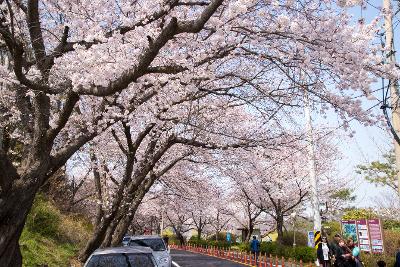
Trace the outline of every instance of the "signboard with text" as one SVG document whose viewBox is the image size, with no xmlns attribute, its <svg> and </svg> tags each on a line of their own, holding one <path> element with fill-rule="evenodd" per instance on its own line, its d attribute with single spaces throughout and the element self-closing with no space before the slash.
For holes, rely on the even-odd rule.
<svg viewBox="0 0 400 267">
<path fill-rule="evenodd" d="M 363 219 L 361 219 L 356 221 L 357 227 L 357 232 L 358 236 L 359 244 L 358 244 L 361 251 L 370 252 L 371 252 L 370 240 L 369 235 L 367 220 Z"/>
<path fill-rule="evenodd" d="M 372 252 L 377 253 L 383 253 L 384 249 L 383 244 L 383 238 L 380 220 L 378 219 L 370 219 L 372 220 L 368 220 L 368 224 L 370 237 L 371 243 Z"/>
<path fill-rule="evenodd" d="M 360 250 L 367 252 L 379 253 L 383 253 L 384 250 L 381 223 L 379 219 L 360 219 L 356 220 L 341 220 L 342 228 L 342 234 L 344 238 L 352 237 L 356 244 L 357 242 Z"/>
<path fill-rule="evenodd" d="M 227 242 L 231 242 L 231 236 L 230 232 L 227 232 L 226 235 L 226 240 Z"/>
<path fill-rule="evenodd" d="M 314 247 L 314 231 L 308 231 L 308 247 Z"/>
</svg>

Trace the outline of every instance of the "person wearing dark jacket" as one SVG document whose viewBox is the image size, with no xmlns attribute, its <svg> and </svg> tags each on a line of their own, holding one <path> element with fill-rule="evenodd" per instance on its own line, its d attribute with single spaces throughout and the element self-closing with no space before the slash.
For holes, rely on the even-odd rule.
<svg viewBox="0 0 400 267">
<path fill-rule="evenodd" d="M 398 244 L 396 245 L 398 245 L 398 249 L 399 249 L 396 255 L 396 259 L 394 267 L 400 267 L 400 240 L 398 240 Z"/>
<path fill-rule="evenodd" d="M 332 265 L 330 264 L 331 252 L 330 254 L 331 249 L 327 241 L 327 237 L 323 236 L 321 240 L 322 240 L 322 242 L 318 244 L 317 251 L 317 257 L 321 267 L 329 267 Z"/>
<path fill-rule="evenodd" d="M 333 266 L 337 267 L 336 255 L 338 254 L 339 246 L 339 242 L 341 238 L 339 234 L 336 234 L 334 237 L 334 238 L 330 245 L 332 258 L 333 264 Z"/>
<path fill-rule="evenodd" d="M 340 239 L 338 248 L 337 248 L 335 256 L 335 266 L 340 267 L 348 267 L 352 266 L 349 261 L 350 258 L 352 258 L 352 254 L 348 252 L 347 253 L 347 248 L 343 239 Z"/>
<path fill-rule="evenodd" d="M 257 262 L 258 255 L 260 251 L 260 243 L 256 238 L 256 236 L 253 236 L 253 239 L 250 246 L 251 246 L 251 250 L 252 254 L 254 254 L 255 261 Z"/>
</svg>

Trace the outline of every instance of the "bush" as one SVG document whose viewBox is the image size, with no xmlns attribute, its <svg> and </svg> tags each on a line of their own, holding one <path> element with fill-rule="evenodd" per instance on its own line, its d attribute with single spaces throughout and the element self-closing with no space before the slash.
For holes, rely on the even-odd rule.
<svg viewBox="0 0 400 267">
<path fill-rule="evenodd" d="M 330 221 L 328 222 L 324 222 L 323 225 L 323 229 L 326 234 L 327 234 L 329 241 L 332 241 L 335 234 L 339 233 L 340 235 L 341 231 L 341 223 L 336 221 Z"/>
<path fill-rule="evenodd" d="M 362 260 L 364 264 L 364 266 L 368 267 L 371 266 L 371 267 L 376 266 L 377 261 L 382 260 L 383 260 L 386 262 L 386 266 L 390 267 L 393 266 L 394 266 L 395 259 L 395 255 L 391 255 L 387 253 L 383 255 L 379 255 L 369 254 L 363 253 L 361 257 Z"/>
<path fill-rule="evenodd" d="M 203 239 L 197 240 L 197 236 L 193 236 L 189 239 L 188 243 L 192 245 L 203 246 L 209 246 L 221 248 L 228 248 L 236 244 L 234 243 L 229 243 L 226 241 L 208 241 Z"/>
<path fill-rule="evenodd" d="M 398 250 L 399 248 L 400 232 L 387 230 L 385 230 L 383 231 L 384 239 L 384 244 L 385 254 L 394 256 Z"/>
<path fill-rule="evenodd" d="M 400 232 L 400 221 L 396 220 L 387 219 L 383 220 L 383 229 L 388 230 L 396 231 Z"/>
<path fill-rule="evenodd" d="M 218 241 L 222 241 L 226 240 L 226 234 L 228 233 L 224 232 L 220 232 L 218 235 Z M 216 241 L 216 234 L 215 234 L 208 236 L 207 239 L 209 241 Z M 236 235 L 235 235 L 231 233 L 231 242 L 237 241 L 236 240 Z"/>
<path fill-rule="evenodd" d="M 296 259 L 298 262 L 300 259 L 304 262 L 311 262 L 315 260 L 316 256 L 316 249 L 304 246 L 295 246 L 297 247 L 281 245 L 275 242 L 262 242 L 260 248 L 261 253 L 264 254 L 276 256 L 280 257 L 284 257 L 287 259 L 291 258 L 292 259 Z M 243 243 L 238 246 L 239 250 L 249 252 L 250 250 L 250 243 Z"/>
<path fill-rule="evenodd" d="M 296 245 L 303 246 L 307 246 L 308 240 L 307 236 L 306 234 L 302 232 L 296 231 Z M 293 244 L 294 236 L 294 232 L 292 231 L 286 231 L 285 233 L 284 231 L 282 242 L 283 240 L 283 245 L 290 246 L 294 245 Z"/>
</svg>

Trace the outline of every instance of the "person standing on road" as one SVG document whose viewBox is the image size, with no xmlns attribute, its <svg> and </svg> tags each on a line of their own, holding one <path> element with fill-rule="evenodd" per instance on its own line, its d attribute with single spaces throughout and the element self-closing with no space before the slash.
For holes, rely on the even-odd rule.
<svg viewBox="0 0 400 267">
<path fill-rule="evenodd" d="M 331 244 L 330 244 L 332 259 L 333 266 L 337 267 L 338 266 L 338 262 L 336 260 L 336 255 L 340 254 L 341 253 L 337 251 L 340 249 L 339 244 L 339 242 L 341 238 L 339 234 L 335 234 L 334 238 Z"/>
<path fill-rule="evenodd" d="M 351 252 L 349 252 L 344 240 L 340 238 L 339 242 L 339 246 L 337 250 L 336 249 L 335 260 L 335 266 L 340 267 L 349 267 L 353 266 L 350 261 L 350 260 L 352 257 L 352 256 Z"/>
<path fill-rule="evenodd" d="M 253 239 L 251 243 L 251 253 L 254 254 L 255 261 L 257 262 L 258 255 L 260 251 L 260 243 L 257 239 L 256 236 L 253 236 Z"/>
<path fill-rule="evenodd" d="M 325 236 L 323 236 L 321 240 L 322 240 L 322 242 L 318 244 L 317 253 L 317 257 L 321 267 L 329 267 L 331 266 L 330 261 L 331 255 L 330 251 L 330 247 L 327 241 L 327 237 Z"/>
</svg>

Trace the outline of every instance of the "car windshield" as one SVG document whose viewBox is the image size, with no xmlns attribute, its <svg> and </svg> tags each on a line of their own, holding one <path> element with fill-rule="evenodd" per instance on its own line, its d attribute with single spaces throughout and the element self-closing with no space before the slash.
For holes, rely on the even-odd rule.
<svg viewBox="0 0 400 267">
<path fill-rule="evenodd" d="M 124 236 L 123 241 L 129 241 L 130 239 L 130 237 L 125 237 Z"/>
<path fill-rule="evenodd" d="M 160 237 L 160 239 L 152 238 L 154 239 L 141 239 L 131 240 L 129 244 L 131 246 L 140 246 L 149 247 L 154 251 L 165 251 L 166 249 L 163 241 Z"/>
<path fill-rule="evenodd" d="M 87 267 L 155 267 L 151 259 L 150 254 L 135 254 L 117 253 L 112 254 L 96 255 L 91 257 L 90 261 L 88 262 Z"/>
</svg>

